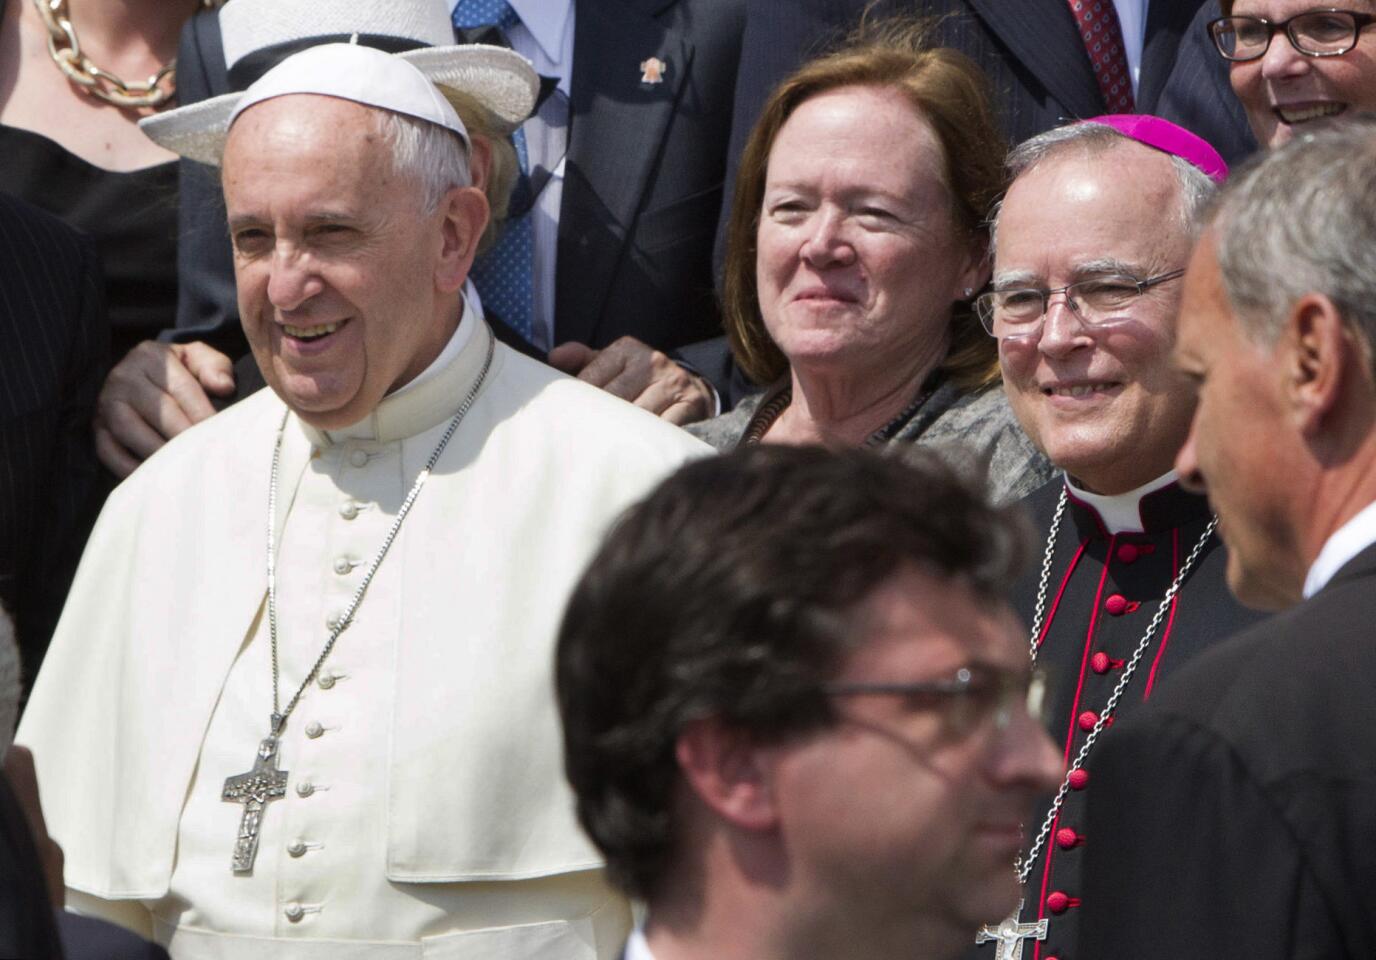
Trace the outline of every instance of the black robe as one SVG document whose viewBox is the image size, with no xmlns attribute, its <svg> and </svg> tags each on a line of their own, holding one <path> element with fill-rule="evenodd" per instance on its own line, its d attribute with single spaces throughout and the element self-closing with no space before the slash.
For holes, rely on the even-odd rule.
<svg viewBox="0 0 1376 960">
<path fill-rule="evenodd" d="M 1184 670 L 1152 705 L 1125 724 L 1101 755 L 1102 779 L 1089 810 L 1091 830 L 1105 838 L 1087 858 L 1086 873 L 1097 894 L 1083 920 L 1084 953 L 1113 960 L 1246 958 L 1254 960 L 1338 960 L 1376 957 L 1376 631 L 1376 545 L 1351 559 L 1316 596 L 1208 652 Z"/>
<path fill-rule="evenodd" d="M 1080 750 L 1174 578 L 1212 518 L 1206 499 L 1172 484 L 1140 498 L 1142 533 L 1108 534 L 1094 508 L 1070 496 L 1060 525 L 1045 601 L 1046 610 L 1037 660 L 1049 679 L 1047 722 L 1053 740 L 1062 748 L 1067 768 Z M 1225 583 L 1226 553 L 1216 533 L 1211 536 L 1166 613 L 1116 707 L 1113 720 L 1129 715 L 1157 691 L 1165 678 L 1210 645 L 1261 618 L 1236 602 Z M 1090 960 L 1077 946 L 1081 904 L 1093 896 L 1082 883 L 1082 865 L 1091 839 L 1086 828 L 1086 805 L 1094 780 L 1096 755 L 1113 732 L 1106 727 L 1075 780 L 1029 875 L 1021 921 L 1049 920 L 1045 941 L 1024 941 L 1023 960 Z M 1063 483 L 1056 479 L 1025 499 L 1038 535 L 1036 562 L 1014 588 L 1013 603 L 1027 625 L 1032 623 L 1047 535 Z M 1026 824 L 1029 847 L 1041 826 L 1052 798 L 1039 801 Z M 996 945 L 986 942 L 969 956 L 993 960 Z"/>
</svg>

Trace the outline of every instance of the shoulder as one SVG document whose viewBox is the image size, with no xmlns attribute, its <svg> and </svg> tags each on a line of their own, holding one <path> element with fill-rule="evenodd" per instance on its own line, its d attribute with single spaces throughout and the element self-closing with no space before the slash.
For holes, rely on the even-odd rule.
<svg viewBox="0 0 1376 960">
<path fill-rule="evenodd" d="M 90 244 L 82 234 L 55 216 L 15 196 L 0 192 L 0 249 L 3 253 L 2 261 L 15 266 L 16 261 L 41 264 L 44 274 L 60 271 L 70 272 L 87 258 L 86 251 Z"/>
<path fill-rule="evenodd" d="M 576 449 L 589 456 L 605 450 L 624 457 L 638 451 L 651 458 L 682 459 L 710 452 L 704 444 L 682 429 L 638 407 L 499 344 L 496 348 L 499 366 L 493 384 L 508 394 L 506 402 L 514 401 L 520 404 L 520 414 L 495 429 L 537 429 L 553 449 Z"/>
</svg>

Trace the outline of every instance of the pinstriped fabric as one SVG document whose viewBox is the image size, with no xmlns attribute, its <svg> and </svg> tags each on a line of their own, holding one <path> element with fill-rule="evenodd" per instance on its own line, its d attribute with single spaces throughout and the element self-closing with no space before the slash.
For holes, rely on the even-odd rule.
<svg viewBox="0 0 1376 960">
<path fill-rule="evenodd" d="M 95 400 L 108 365 L 108 331 L 99 265 L 91 243 L 55 218 L 9 195 L 0 194 L 0 598 L 13 609 L 28 687 L 45 650 L 98 505 L 102 479 L 95 459 L 91 428 Z"/>
</svg>

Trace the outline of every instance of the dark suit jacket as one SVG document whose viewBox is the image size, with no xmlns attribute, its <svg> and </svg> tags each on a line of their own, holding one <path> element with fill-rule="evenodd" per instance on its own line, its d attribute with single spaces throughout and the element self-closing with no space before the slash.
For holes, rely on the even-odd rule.
<svg viewBox="0 0 1376 960">
<path fill-rule="evenodd" d="M 1147 957 L 1311 960 L 1376 957 L 1376 636 L 1376 545 L 1351 560 L 1318 595 L 1216 647 L 1179 671 L 1145 709 L 1123 723 L 1103 745 L 1089 812 L 1086 880 L 1097 892 L 1083 919 L 1082 956 L 1134 960 Z"/>
<path fill-rule="evenodd" d="M 721 332 L 714 300 L 711 247 L 721 206 L 732 100 L 745 16 L 742 0 L 597 0 L 576 6 L 570 130 L 556 260 L 555 341 L 578 340 L 600 347 L 627 333 L 665 350 Z M 231 257 L 215 171 L 183 161 L 181 232 L 179 244 L 180 300 L 176 340 L 205 339 L 236 357 L 244 352 L 234 295 Z M 204 13 L 192 18 L 183 33 L 178 62 L 179 97 L 184 104 L 229 91 L 216 16 Z M 642 84 L 639 62 L 653 56 L 669 64 L 661 84 Z"/>
<path fill-rule="evenodd" d="M 102 483 L 95 456 L 91 423 L 97 394 L 107 370 L 109 337 L 99 262 L 91 243 L 61 221 L 12 196 L 0 193 L 0 598 L 13 609 L 28 689 L 46 649 L 99 504 Z"/>
</svg>

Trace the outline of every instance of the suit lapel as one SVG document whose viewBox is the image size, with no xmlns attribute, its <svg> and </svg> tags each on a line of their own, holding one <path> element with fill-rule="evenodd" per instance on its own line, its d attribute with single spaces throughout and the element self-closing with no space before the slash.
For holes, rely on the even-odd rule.
<svg viewBox="0 0 1376 960">
<path fill-rule="evenodd" d="M 653 18 L 675 0 L 603 0 L 579 5 L 576 13 L 572 91 L 572 122 L 560 218 L 556 284 L 556 341 L 589 340 L 605 303 L 610 283 L 625 253 L 627 240 L 642 208 L 649 179 L 658 162 L 665 133 L 691 65 L 693 45 Z M 640 64 L 653 56 L 667 64 L 660 83 L 642 83 Z"/>
<path fill-rule="evenodd" d="M 1018 60 L 1070 114 L 1066 119 L 1083 119 L 1104 113 L 1105 105 L 1072 13 L 1065 0 L 966 0 L 989 29 L 1014 55 Z"/>
<path fill-rule="evenodd" d="M 1138 112 L 1155 112 L 1157 103 L 1176 59 L 1182 38 L 1201 4 L 1200 0 L 1149 0 L 1138 94 L 1136 99 Z"/>
</svg>

